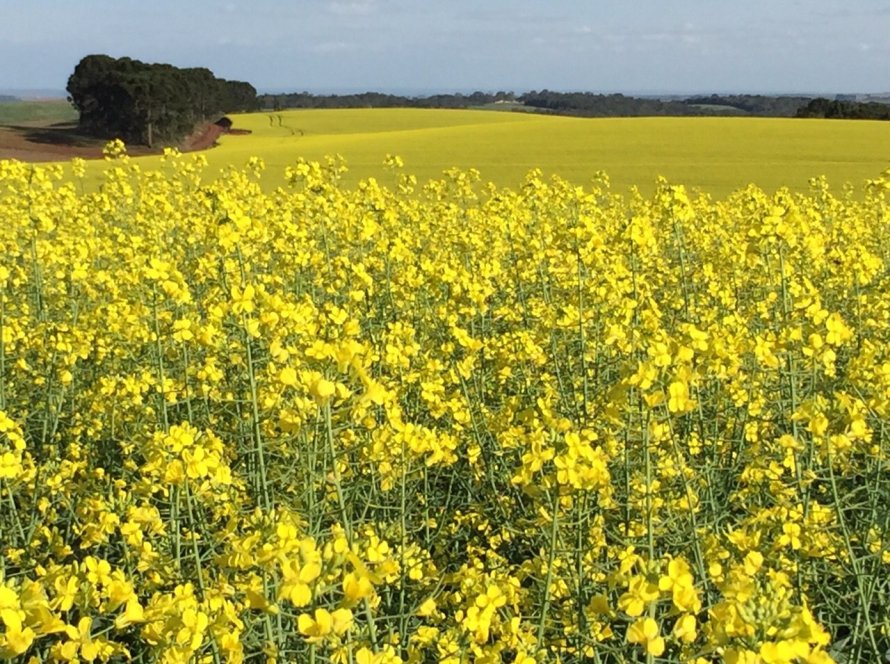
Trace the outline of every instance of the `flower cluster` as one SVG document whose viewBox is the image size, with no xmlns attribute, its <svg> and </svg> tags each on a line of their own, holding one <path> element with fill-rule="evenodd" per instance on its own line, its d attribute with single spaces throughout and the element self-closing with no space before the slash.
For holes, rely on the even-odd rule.
<svg viewBox="0 0 890 664">
<path fill-rule="evenodd" d="M 890 427 L 890 234 L 887 177 L 838 199 L 817 179 L 807 194 L 746 188 L 719 202 L 660 181 L 653 197 L 615 195 L 604 178 L 585 188 L 532 172 L 517 190 L 485 185 L 476 171 L 452 171 L 422 186 L 390 155 L 385 176 L 342 187 L 343 162 L 299 162 L 287 172 L 288 187 L 265 192 L 259 160 L 208 180 L 201 161 L 169 151 L 159 172 L 146 171 L 111 144 L 105 181 L 96 192 L 83 192 L 62 169 L 0 161 L 0 659 L 23 662 L 321 662 L 371 664 L 677 661 L 787 664 L 878 661 L 890 644 Z"/>
</svg>

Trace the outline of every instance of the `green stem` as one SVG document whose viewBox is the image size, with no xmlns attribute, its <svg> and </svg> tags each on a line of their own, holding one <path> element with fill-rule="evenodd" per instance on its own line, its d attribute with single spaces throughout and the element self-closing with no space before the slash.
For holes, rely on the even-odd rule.
<svg viewBox="0 0 890 664">
<path fill-rule="evenodd" d="M 2 491 L 7 495 L 11 513 L 19 535 L 19 545 L 24 545 L 26 541 L 25 533 L 20 520 L 15 502 L 10 485 L 6 480 L 2 480 Z"/>
<path fill-rule="evenodd" d="M 243 335 L 247 358 L 250 392 L 252 423 L 252 429 L 258 474 L 254 479 L 255 483 L 255 488 L 263 508 L 267 510 L 271 509 L 271 504 L 265 464 L 264 445 L 260 421 L 260 416 L 258 402 L 258 392 L 254 360 L 250 338 L 245 329 Z"/>
<path fill-rule="evenodd" d="M 172 532 L 175 562 L 178 573 L 181 573 L 181 531 L 179 521 L 179 514 L 180 508 L 179 504 L 180 498 L 180 490 L 178 486 L 173 486 L 171 493 L 171 500 L 170 525 Z"/>
<path fill-rule="evenodd" d="M 194 424 L 194 419 L 189 384 L 190 364 L 190 360 L 187 346 L 183 343 L 183 350 L 184 374 L 183 381 L 186 407 L 189 421 Z"/>
<path fill-rule="evenodd" d="M 550 592 L 553 579 L 553 569 L 556 556 L 556 551 L 559 523 L 558 517 L 559 509 L 559 496 L 551 494 L 551 508 L 553 511 L 551 523 L 547 570 L 544 588 L 544 593 L 540 617 L 537 629 L 537 640 L 535 650 L 535 659 L 542 650 L 546 621 L 550 603 Z"/>
<path fill-rule="evenodd" d="M 163 354 L 157 305 L 157 287 L 153 282 L 152 289 L 153 299 L 152 304 L 154 332 L 157 358 L 160 401 L 164 431 L 169 431 L 169 421 L 166 401 L 165 386 L 165 370 Z"/>
<path fill-rule="evenodd" d="M 834 472 L 830 446 L 829 445 L 827 462 L 832 495 L 837 512 L 838 519 L 847 551 L 853 570 L 861 612 L 868 634 L 869 642 L 872 648 L 872 654 L 875 658 L 879 658 L 880 654 L 874 633 L 875 629 L 871 621 L 870 606 L 867 600 L 864 578 L 858 560 L 853 549 L 851 538 L 844 517 Z"/>
<path fill-rule="evenodd" d="M 407 571 L 405 567 L 405 551 L 407 544 L 407 525 L 406 521 L 407 493 L 406 489 L 408 460 L 407 455 L 407 447 L 404 436 L 401 436 L 401 459 L 400 508 L 400 567 L 399 596 L 399 637 L 402 650 L 407 646 L 407 618 L 405 614 L 406 586 L 405 582 Z"/>
<path fill-rule="evenodd" d="M 191 533 L 192 551 L 195 563 L 197 580 L 202 599 L 206 596 L 206 587 L 204 581 L 201 559 L 197 542 L 198 525 L 195 518 L 192 502 L 192 495 L 188 478 L 185 482 L 187 509 Z M 211 634 L 211 647 L 215 664 L 219 664 L 221 660 L 218 646 L 215 639 Z"/>
<path fill-rule="evenodd" d="M 348 514 L 337 461 L 337 455 L 334 441 L 330 400 L 324 403 L 323 409 L 328 449 L 331 457 L 333 480 L 344 530 L 351 550 L 353 542 L 353 533 L 351 521 Z M 363 604 L 368 623 L 370 641 L 376 651 L 377 648 L 377 639 L 375 623 L 369 600 L 365 597 Z"/>
</svg>

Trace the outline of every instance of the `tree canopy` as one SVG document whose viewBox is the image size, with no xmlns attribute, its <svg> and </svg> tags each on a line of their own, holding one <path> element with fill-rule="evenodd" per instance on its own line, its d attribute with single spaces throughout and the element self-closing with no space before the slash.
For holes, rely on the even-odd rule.
<svg viewBox="0 0 890 664">
<path fill-rule="evenodd" d="M 825 98 L 817 98 L 798 110 L 797 117 L 806 118 L 851 119 L 890 120 L 890 105 L 877 102 L 862 102 L 842 100 L 829 100 Z"/>
<path fill-rule="evenodd" d="M 81 129 L 91 134 L 106 138 L 120 138 L 128 142 L 146 144 L 178 142 L 198 124 L 217 114 L 253 110 L 257 109 L 257 91 L 249 83 L 218 78 L 207 68 L 178 68 L 169 64 L 146 63 L 130 58 L 113 58 L 106 55 L 97 54 L 84 57 L 77 65 L 67 84 L 69 100 L 79 112 Z"/>
<path fill-rule="evenodd" d="M 265 94 L 259 96 L 260 105 L 264 108 L 275 110 L 298 108 L 312 108 L 317 109 L 336 108 L 465 108 L 514 101 L 515 95 L 511 92 L 499 91 L 495 94 L 476 91 L 467 95 L 460 93 L 414 97 L 370 91 L 352 94 L 314 94 L 306 91 L 280 94 Z"/>
</svg>

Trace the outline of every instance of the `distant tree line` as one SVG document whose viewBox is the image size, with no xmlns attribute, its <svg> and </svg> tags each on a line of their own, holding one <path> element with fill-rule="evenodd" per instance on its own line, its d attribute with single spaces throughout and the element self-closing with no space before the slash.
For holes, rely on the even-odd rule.
<svg viewBox="0 0 890 664">
<path fill-rule="evenodd" d="M 272 110 L 303 108 L 308 109 L 339 108 L 464 108 L 513 101 L 515 97 L 512 92 L 504 92 L 488 93 L 477 91 L 470 94 L 438 94 L 422 97 L 413 97 L 373 92 L 367 92 L 355 94 L 324 95 L 301 92 L 282 94 L 264 94 L 259 96 L 260 108 Z"/>
<path fill-rule="evenodd" d="M 544 90 L 527 92 L 517 99 L 526 106 L 545 111 L 559 114 L 595 117 L 630 116 L 651 116 L 706 115 L 707 111 L 678 101 L 670 100 L 666 101 L 655 98 L 641 98 L 616 94 L 599 94 L 584 92 L 557 92 Z"/>
<path fill-rule="evenodd" d="M 629 116 L 744 115 L 770 117 L 817 117 L 859 119 L 890 119 L 890 104 L 873 101 L 863 102 L 839 100 L 815 99 L 806 96 L 762 95 L 713 95 L 664 100 L 632 97 L 616 94 L 606 95 L 580 92 L 563 93 L 544 90 L 540 92 L 528 92 L 516 98 L 529 107 L 560 114 L 603 117 L 616 116 Z"/>
<path fill-rule="evenodd" d="M 800 108 L 810 102 L 813 97 L 801 96 L 782 96 L 741 94 L 729 95 L 696 96 L 687 98 L 682 102 L 691 105 L 709 107 L 714 110 L 718 110 L 722 107 L 729 111 L 738 111 L 739 114 L 769 117 L 794 117 Z"/>
<path fill-rule="evenodd" d="M 256 89 L 249 83 L 218 78 L 207 68 L 178 68 L 169 64 L 152 64 L 129 58 L 115 58 L 105 55 L 88 55 L 79 62 L 67 83 L 68 99 L 80 113 L 79 125 L 82 131 L 104 138 L 120 138 L 127 142 L 152 146 L 156 143 L 169 144 L 179 142 L 200 123 L 223 113 L 250 111 L 258 109 Z"/>
<path fill-rule="evenodd" d="M 855 119 L 890 120 L 890 104 L 875 102 L 860 102 L 835 99 L 817 98 L 800 108 L 797 113 L 797 117 L 804 118 Z"/>
<path fill-rule="evenodd" d="M 520 94 L 501 91 L 490 93 L 477 91 L 470 94 L 441 94 L 414 97 L 374 92 L 354 94 L 327 95 L 304 92 L 259 95 L 258 101 L 261 108 L 268 110 L 303 108 L 325 109 L 330 108 L 469 108 L 501 103 L 511 110 L 524 110 L 542 113 L 595 117 L 638 116 L 698 116 L 743 115 L 771 117 L 796 117 L 814 98 L 802 96 L 733 94 L 735 95 L 706 95 L 661 99 L 654 97 L 637 97 L 620 94 L 601 94 L 586 92 L 557 92 L 544 89 Z"/>
<path fill-rule="evenodd" d="M 18 98 L 14 96 L 10 95 L 0 95 L 0 102 L 13 102 L 18 100 Z"/>
</svg>

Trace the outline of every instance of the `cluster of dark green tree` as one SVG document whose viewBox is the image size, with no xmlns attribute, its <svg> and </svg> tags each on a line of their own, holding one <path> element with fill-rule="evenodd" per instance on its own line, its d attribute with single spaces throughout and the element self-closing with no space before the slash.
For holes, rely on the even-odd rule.
<svg viewBox="0 0 890 664">
<path fill-rule="evenodd" d="M 839 100 L 831 100 L 824 98 L 817 98 L 800 108 L 797 113 L 797 117 L 804 118 L 857 119 L 890 120 L 890 104 L 875 102 L 862 102 Z"/>
<path fill-rule="evenodd" d="M 178 68 L 168 64 L 145 63 L 131 58 L 115 58 L 105 55 L 88 55 L 80 61 L 68 81 L 69 100 L 80 113 L 80 129 L 88 133 L 102 138 L 122 138 L 125 142 L 149 145 L 178 143 L 199 124 L 223 113 L 252 111 L 258 109 L 256 89 L 247 82 L 219 79 L 207 68 Z"/>
<path fill-rule="evenodd" d="M 735 94 L 730 95 L 697 96 L 684 99 L 683 103 L 715 111 L 721 111 L 727 114 L 746 115 L 769 117 L 795 117 L 799 109 L 810 101 L 813 97 L 801 96 L 769 95 Z"/>
<path fill-rule="evenodd" d="M 813 98 L 804 96 L 764 95 L 751 95 L 747 94 L 696 96 L 673 99 L 644 98 L 614 94 L 605 95 L 581 92 L 564 93 L 545 90 L 540 92 L 531 91 L 517 98 L 527 106 L 554 113 L 598 117 L 621 116 L 706 116 L 743 115 L 773 117 L 795 117 L 802 106 L 807 104 Z"/>
<path fill-rule="evenodd" d="M 525 110 L 551 114 L 599 117 L 632 116 L 702 116 L 745 115 L 771 117 L 795 117 L 813 98 L 806 96 L 737 94 L 731 95 L 709 95 L 663 99 L 652 97 L 637 97 L 620 94 L 599 94 L 587 92 L 559 92 L 543 90 L 526 92 L 520 95 L 510 92 L 489 93 L 477 91 L 470 94 L 439 94 L 415 97 L 374 92 L 366 92 L 357 94 L 325 95 L 306 92 L 260 95 L 259 104 L 263 109 L 274 110 L 293 108 L 469 108 L 501 103 L 511 110 Z"/>
<path fill-rule="evenodd" d="M 585 92 L 558 92 L 543 90 L 524 93 L 518 98 L 524 105 L 546 112 L 558 114 L 597 117 L 624 116 L 665 116 L 688 115 L 707 115 L 707 111 L 676 100 L 662 100 L 655 98 L 641 98 L 617 94 L 597 94 Z"/>
<path fill-rule="evenodd" d="M 259 101 L 262 108 L 270 110 L 279 110 L 291 108 L 462 108 L 481 106 L 493 103 L 514 101 L 514 93 L 500 91 L 494 94 L 477 91 L 470 94 L 438 94 L 422 97 L 412 97 L 374 92 L 336 95 L 322 95 L 305 92 L 282 94 L 260 94 Z"/>
<path fill-rule="evenodd" d="M 17 101 L 18 99 L 17 97 L 10 95 L 4 95 L 0 94 L 0 103 L 11 102 Z"/>
</svg>

